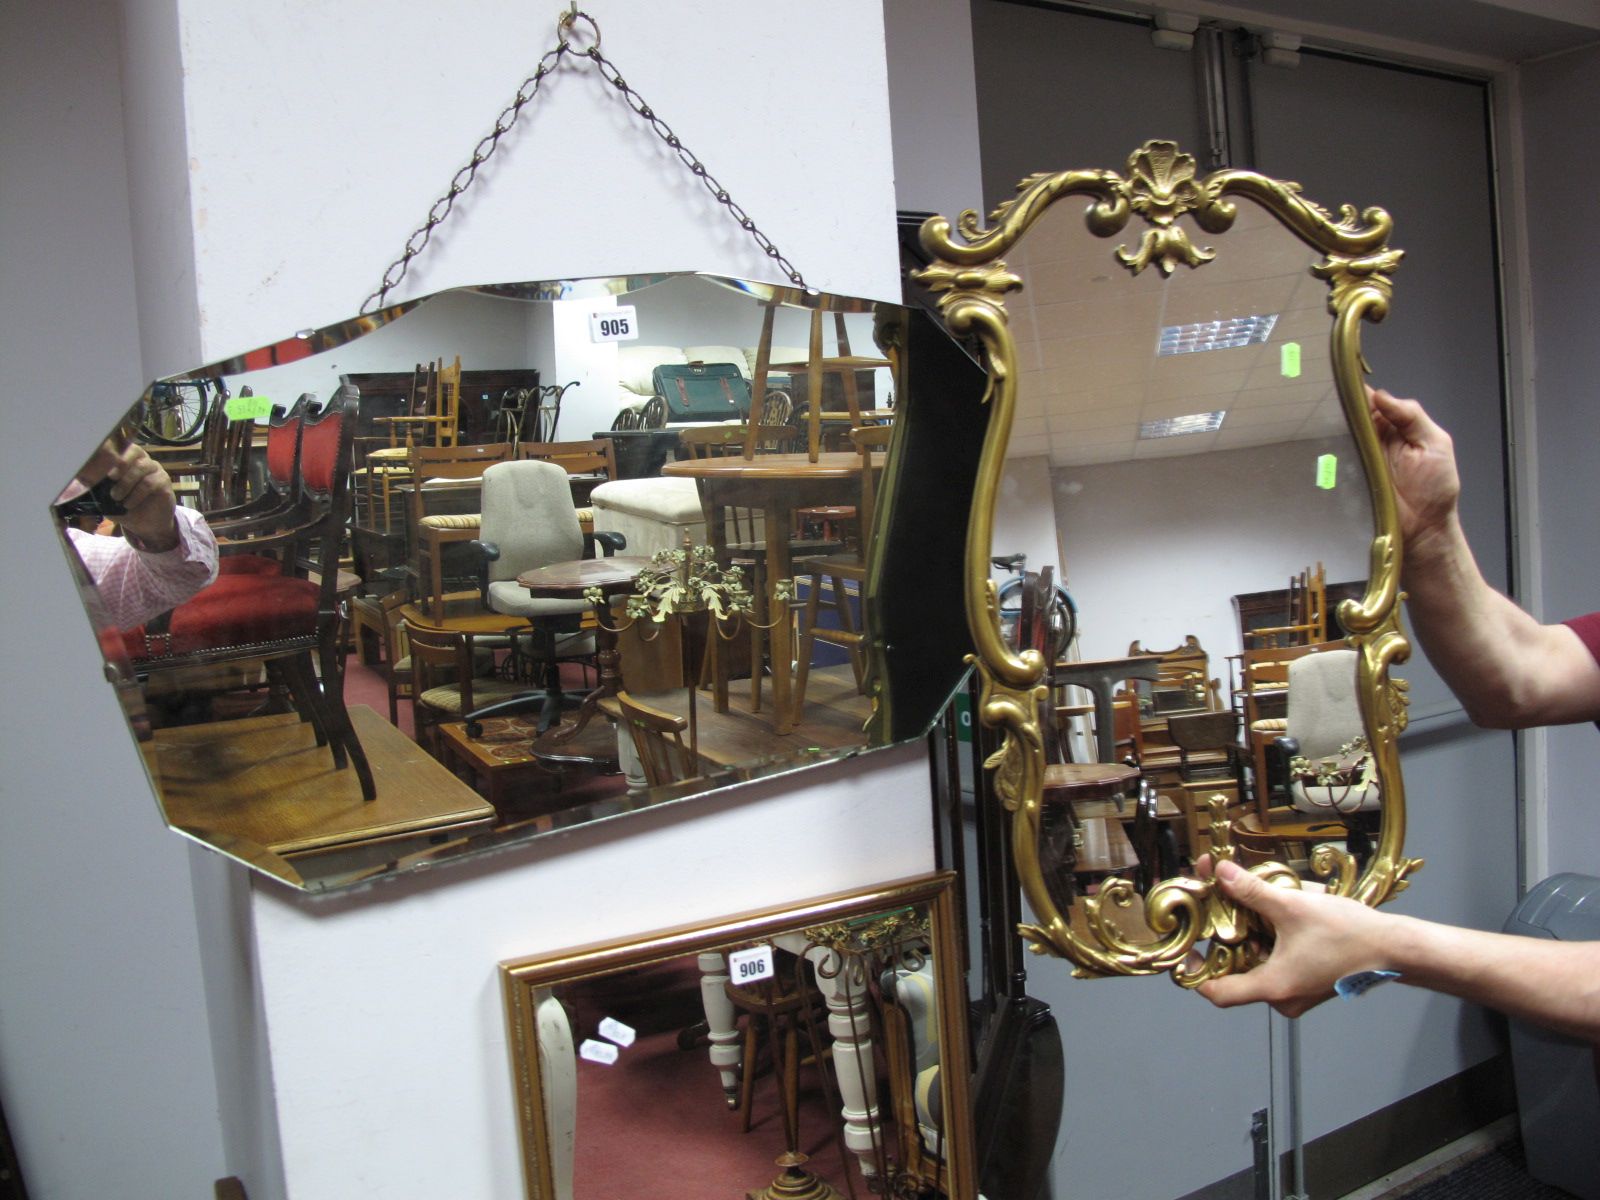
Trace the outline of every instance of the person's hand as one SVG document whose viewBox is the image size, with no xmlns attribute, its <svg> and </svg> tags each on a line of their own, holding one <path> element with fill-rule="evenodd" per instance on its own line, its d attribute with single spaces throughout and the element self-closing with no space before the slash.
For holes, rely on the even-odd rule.
<svg viewBox="0 0 1600 1200">
<path fill-rule="evenodd" d="M 111 496 L 128 510 L 116 519 L 123 532 L 141 550 L 160 553 L 175 548 L 180 540 L 175 516 L 176 500 L 171 479 L 166 472 L 141 446 L 131 443 L 119 450 L 115 441 L 107 439 L 78 474 L 78 479 L 88 487 L 106 477 L 113 481 Z"/>
<path fill-rule="evenodd" d="M 1450 435 L 1429 417 L 1417 400 L 1395 398 L 1388 391 L 1367 387 L 1367 393 L 1378 437 L 1387 459 L 1398 503 L 1402 536 L 1407 546 L 1450 527 L 1456 511 L 1460 486 Z"/>
<path fill-rule="evenodd" d="M 1382 928 L 1386 918 L 1361 902 L 1323 892 L 1273 886 L 1229 861 L 1219 861 L 1212 871 L 1226 896 L 1259 914 L 1271 927 L 1277 939 L 1266 961 L 1247 973 L 1211 980 L 1199 986 L 1200 993 L 1220 1008 L 1264 1001 L 1286 1016 L 1297 1017 L 1334 995 L 1334 981 L 1350 973 L 1386 967 L 1382 953 Z"/>
</svg>

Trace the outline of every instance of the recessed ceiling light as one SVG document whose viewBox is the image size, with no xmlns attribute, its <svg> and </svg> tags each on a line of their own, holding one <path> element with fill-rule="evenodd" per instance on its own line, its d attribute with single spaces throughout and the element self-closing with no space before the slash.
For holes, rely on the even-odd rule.
<svg viewBox="0 0 1600 1200">
<path fill-rule="evenodd" d="M 1144 440 L 1218 431 L 1222 424 L 1226 409 L 1143 422 L 1140 426 L 1139 439 Z"/>
<path fill-rule="evenodd" d="M 1266 342 L 1278 318 L 1278 314 L 1256 314 L 1213 321 L 1165 327 L 1161 330 L 1157 356 L 1166 356 L 1239 347 Z"/>
</svg>

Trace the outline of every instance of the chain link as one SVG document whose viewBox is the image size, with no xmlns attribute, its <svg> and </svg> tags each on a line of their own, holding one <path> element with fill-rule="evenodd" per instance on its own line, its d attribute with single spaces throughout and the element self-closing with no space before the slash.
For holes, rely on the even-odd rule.
<svg viewBox="0 0 1600 1200">
<path fill-rule="evenodd" d="M 428 246 L 433 232 L 452 214 L 456 201 L 474 184 L 479 170 L 493 155 L 528 105 L 534 101 L 545 78 L 555 71 L 563 57 L 570 54 L 590 59 L 606 82 L 619 91 L 625 103 L 642 118 L 716 200 L 797 288 L 807 288 L 801 274 L 679 137 L 625 80 L 612 62 L 600 52 L 600 30 L 593 18 L 575 6 L 558 21 L 558 44 L 541 58 L 534 72 L 519 87 L 513 101 L 498 115 L 492 131 L 479 140 L 467 164 L 454 174 L 446 192 L 430 207 L 425 222 L 407 238 L 402 255 L 385 271 L 379 288 L 365 299 L 360 312 L 364 314 L 383 307 L 389 293 L 403 281 L 413 260 Z M 574 49 L 568 35 L 580 18 L 589 25 L 594 40 L 587 49 Z"/>
</svg>

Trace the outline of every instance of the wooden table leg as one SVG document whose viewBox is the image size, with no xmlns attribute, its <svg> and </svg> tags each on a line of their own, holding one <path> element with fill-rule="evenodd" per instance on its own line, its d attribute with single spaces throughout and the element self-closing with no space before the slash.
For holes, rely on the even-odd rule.
<svg viewBox="0 0 1600 1200">
<path fill-rule="evenodd" d="M 548 735 L 552 742 L 565 742 L 575 737 L 594 715 L 601 700 L 614 695 L 621 689 L 622 677 L 620 666 L 621 657 L 617 636 L 605 623 L 610 620 L 609 601 L 602 601 L 596 608 L 598 619 L 596 633 L 597 660 L 599 675 L 597 687 L 583 699 L 575 715 L 573 722 Z"/>
</svg>

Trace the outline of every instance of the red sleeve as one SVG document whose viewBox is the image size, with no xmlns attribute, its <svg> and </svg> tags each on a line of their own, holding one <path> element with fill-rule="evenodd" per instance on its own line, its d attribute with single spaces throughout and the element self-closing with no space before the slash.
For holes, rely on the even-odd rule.
<svg viewBox="0 0 1600 1200">
<path fill-rule="evenodd" d="M 1567 620 L 1564 623 L 1575 632 L 1598 662 L 1600 662 L 1600 611 Z"/>
</svg>

